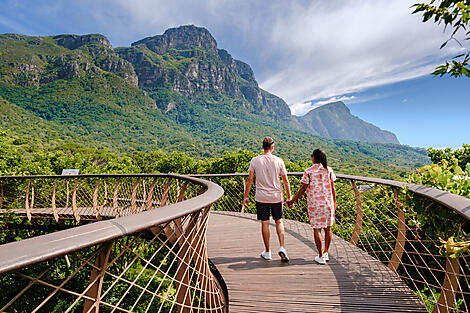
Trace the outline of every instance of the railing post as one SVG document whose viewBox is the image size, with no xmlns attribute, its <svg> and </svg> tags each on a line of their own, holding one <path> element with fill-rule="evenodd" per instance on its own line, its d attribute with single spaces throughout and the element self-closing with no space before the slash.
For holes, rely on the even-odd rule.
<svg viewBox="0 0 470 313">
<path fill-rule="evenodd" d="M 354 192 L 356 200 L 356 220 L 355 227 L 352 234 L 351 238 L 349 242 L 354 245 L 357 245 L 357 243 L 360 237 L 361 227 L 362 229 L 363 215 L 362 202 L 361 200 L 359 191 L 355 182 L 355 181 L 351 180 L 351 182 Z"/>
<path fill-rule="evenodd" d="M 116 182 L 116 183 L 113 194 L 113 210 L 115 217 L 118 217 L 122 215 L 122 207 L 121 209 L 118 205 L 118 201 L 117 197 L 120 183 L 120 179 L 118 178 Z"/>
<path fill-rule="evenodd" d="M 398 198 L 398 192 L 394 187 L 393 190 L 397 210 L 398 222 L 397 230 L 398 230 L 395 246 L 392 256 L 388 265 L 388 268 L 396 273 L 401 262 L 402 256 L 404 251 L 406 238 L 406 231 L 405 216 L 404 212 L 402 208 L 402 204 Z"/>
<path fill-rule="evenodd" d="M 105 271 L 113 243 L 114 242 L 109 242 L 103 244 L 96 258 L 95 263 L 95 268 L 92 270 L 89 282 L 92 286 L 87 290 L 86 296 L 94 299 L 94 301 L 87 299 L 86 298 L 84 302 L 83 313 L 99 313 L 99 305 L 101 301 L 101 294 Z"/>
<path fill-rule="evenodd" d="M 59 216 L 57 211 L 56 202 L 56 194 L 57 178 L 54 182 L 54 183 L 51 200 L 52 204 L 52 208 L 54 217 L 57 223 L 58 221 L 59 223 Z"/>
<path fill-rule="evenodd" d="M 79 178 L 77 178 L 74 185 L 72 196 L 72 208 L 73 214 L 77 222 L 80 222 L 80 214 L 78 213 L 78 209 L 76 200 L 78 183 L 79 182 Z"/>
<path fill-rule="evenodd" d="M 131 196 L 131 210 L 132 214 L 136 214 L 137 212 L 136 205 L 137 189 L 140 182 L 140 178 L 137 178 L 137 179 L 133 187 L 133 188 Z"/>
<path fill-rule="evenodd" d="M 145 180 L 142 180 L 143 190 L 143 199 L 146 199 L 147 198 L 147 194 Z"/>
<path fill-rule="evenodd" d="M 146 206 L 145 210 L 150 210 L 152 208 L 152 204 L 153 200 L 152 201 L 154 188 L 157 180 L 157 178 L 155 178 L 152 183 L 149 189 L 148 193 Z"/>
<path fill-rule="evenodd" d="M 446 268 L 445 277 L 441 288 L 441 292 L 438 300 L 434 308 L 433 313 L 446 313 L 451 312 L 454 305 L 455 297 L 458 288 L 459 262 L 459 258 L 446 257 Z"/>
<path fill-rule="evenodd" d="M 245 190 L 246 186 L 246 183 L 244 177 L 241 177 L 243 184 L 243 191 L 242 206 L 241 213 L 244 213 L 245 211 L 244 195 Z"/>
<path fill-rule="evenodd" d="M 172 178 L 170 177 L 167 182 L 164 188 L 164 190 L 160 204 L 160 206 L 165 206 L 168 196 L 169 189 L 171 185 L 172 181 Z"/>
<path fill-rule="evenodd" d="M 95 215 L 98 220 L 101 220 L 100 210 L 100 206 L 98 204 L 98 193 L 99 183 L 99 179 L 97 179 L 93 193 L 93 207 Z"/>
<path fill-rule="evenodd" d="M 35 194 L 34 184 L 31 188 L 31 198 L 30 205 L 31 215 L 34 208 Z"/>
<path fill-rule="evenodd" d="M 65 207 L 68 208 L 69 206 L 69 197 L 70 193 L 69 186 L 69 181 L 71 180 L 67 179 L 66 182 L 66 203 Z"/>
<path fill-rule="evenodd" d="M 27 190 L 26 191 L 25 208 L 28 220 L 31 221 L 32 216 L 31 215 L 29 200 L 29 191 L 31 187 L 31 180 L 28 180 Z"/>
<path fill-rule="evenodd" d="M 2 208 L 3 204 L 4 194 L 4 190 L 3 186 L 5 185 L 1 184 L 0 185 L 0 209 Z"/>
<path fill-rule="evenodd" d="M 181 236 L 182 232 L 182 230 L 181 217 L 174 220 L 174 224 L 175 224 L 174 228 L 171 227 L 171 223 L 168 223 L 163 229 L 170 243 L 174 244 L 174 242 Z M 181 202 L 184 198 L 184 194 L 186 190 L 188 183 L 189 182 L 185 182 L 182 187 L 178 196 L 177 201 L 177 202 Z M 156 227 L 152 227 L 151 230 L 154 234 L 154 235 L 158 235 L 159 229 Z"/>
</svg>

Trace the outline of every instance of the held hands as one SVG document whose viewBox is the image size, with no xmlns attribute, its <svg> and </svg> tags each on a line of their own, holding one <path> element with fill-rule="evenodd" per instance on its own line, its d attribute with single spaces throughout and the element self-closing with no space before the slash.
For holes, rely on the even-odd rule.
<svg viewBox="0 0 470 313">
<path fill-rule="evenodd" d="M 287 198 L 286 201 L 287 206 L 290 208 L 292 208 L 294 203 L 294 200 L 290 198 Z"/>
</svg>

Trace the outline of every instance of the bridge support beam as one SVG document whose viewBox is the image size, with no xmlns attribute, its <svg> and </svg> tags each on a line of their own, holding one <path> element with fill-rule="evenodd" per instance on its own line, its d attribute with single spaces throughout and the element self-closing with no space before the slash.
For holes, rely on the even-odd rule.
<svg viewBox="0 0 470 313">
<path fill-rule="evenodd" d="M 397 236 L 396 238 L 394 251 L 388 265 L 388 268 L 396 273 L 398 268 L 401 263 L 402 256 L 404 251 L 406 238 L 406 228 L 405 217 L 404 212 L 402 208 L 402 203 L 399 201 L 397 189 L 394 188 L 393 191 L 397 210 L 398 222 L 397 230 L 398 230 Z"/>
<path fill-rule="evenodd" d="M 190 219 L 187 225 L 183 236 L 179 237 L 179 243 L 180 248 L 177 255 L 178 261 L 177 270 L 175 275 L 176 291 L 176 298 L 178 313 L 188 313 L 192 312 L 192 301 L 190 283 L 191 278 L 189 270 L 191 259 L 191 252 L 190 248 L 195 237 L 194 232 L 200 212 L 191 213 Z"/>
<path fill-rule="evenodd" d="M 351 182 L 354 192 L 356 200 L 356 209 L 357 207 L 356 216 L 356 220 L 355 227 L 353 231 L 353 233 L 349 242 L 354 245 L 357 245 L 357 243 L 360 237 L 361 227 L 362 229 L 363 215 L 362 202 L 361 200 L 359 191 L 355 182 L 355 181 L 351 180 Z"/>
<path fill-rule="evenodd" d="M 446 313 L 451 312 L 454 304 L 455 298 L 456 293 L 458 289 L 459 262 L 459 258 L 453 258 L 447 257 L 446 262 L 446 268 L 445 277 L 442 286 L 440 295 L 435 307 L 432 313 Z"/>
<path fill-rule="evenodd" d="M 86 296 L 95 299 L 93 300 L 85 299 L 83 309 L 83 313 L 99 313 L 99 306 L 101 299 L 101 294 L 105 271 L 113 243 L 114 242 L 109 242 L 103 244 L 96 258 L 95 263 L 95 268 L 92 270 L 89 282 L 92 286 L 87 290 Z"/>
</svg>

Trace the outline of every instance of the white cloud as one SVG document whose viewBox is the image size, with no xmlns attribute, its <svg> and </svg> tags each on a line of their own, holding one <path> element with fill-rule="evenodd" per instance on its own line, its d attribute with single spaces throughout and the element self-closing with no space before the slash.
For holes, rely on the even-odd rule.
<svg viewBox="0 0 470 313">
<path fill-rule="evenodd" d="M 324 100 L 315 102 L 314 105 L 315 106 L 317 107 L 320 106 L 330 103 L 334 102 L 343 101 L 353 100 L 357 97 L 353 96 L 343 96 L 339 97 L 334 97 Z"/>
<path fill-rule="evenodd" d="M 264 88 L 280 95 L 289 103 L 302 103 L 307 99 L 312 100 L 333 97 L 364 90 L 368 88 L 410 79 L 429 74 L 441 62 L 442 56 L 454 55 L 458 48 L 454 45 L 452 49 L 439 51 L 440 44 L 448 36 L 435 24 L 422 24 L 420 16 L 412 15 L 409 7 L 416 1 L 401 1 L 336 1 L 322 5 L 312 5 L 306 8 L 299 8 L 290 12 L 284 20 L 278 20 L 272 38 L 280 46 L 281 60 L 288 60 L 285 67 L 263 80 L 261 84 Z"/>
<path fill-rule="evenodd" d="M 14 29 L 16 25 L 27 25 L 27 29 L 49 30 L 52 34 L 68 32 L 74 33 L 99 32 L 107 35 L 115 46 L 124 46 L 144 37 L 160 34 L 167 28 L 184 24 L 193 24 L 207 27 L 215 37 L 220 47 L 227 49 L 232 55 L 251 65 L 261 86 L 287 101 L 295 114 L 302 114 L 325 99 L 342 97 L 373 87 L 415 78 L 429 74 L 443 59 L 456 54 L 462 48 L 452 41 L 445 49 L 439 50 L 440 44 L 448 38 L 448 34 L 443 34 L 442 27 L 430 22 L 422 24 L 420 15 L 412 15 L 410 6 L 418 0 L 332 0 L 328 1 L 278 0 L 251 1 L 225 0 L 192 1 L 188 0 L 107 0 L 59 1 L 52 4 L 44 0 L 15 1 L 7 0 L 0 15 L 0 33 L 2 21 Z"/>
<path fill-rule="evenodd" d="M 296 103 L 290 106 L 291 112 L 292 114 L 297 115 L 303 115 L 307 113 L 309 111 L 313 109 L 321 106 L 327 104 L 340 101 L 358 101 L 356 96 L 335 96 L 330 98 L 319 101 L 311 101 L 313 100 Z"/>
</svg>

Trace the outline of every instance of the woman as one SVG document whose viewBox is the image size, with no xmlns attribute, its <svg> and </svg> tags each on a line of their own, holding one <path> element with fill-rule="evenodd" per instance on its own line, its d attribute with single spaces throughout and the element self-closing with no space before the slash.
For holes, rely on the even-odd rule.
<svg viewBox="0 0 470 313">
<path fill-rule="evenodd" d="M 315 148 L 311 156 L 313 165 L 304 171 L 301 181 L 302 185 L 295 196 L 286 204 L 291 208 L 294 202 L 300 198 L 307 189 L 307 203 L 309 220 L 314 230 L 314 239 L 319 255 L 315 257 L 315 261 L 320 264 L 325 264 L 329 261 L 328 252 L 332 237 L 331 225 L 333 226 L 336 207 L 336 195 L 334 185 L 336 177 L 331 168 L 327 166 L 327 161 L 325 152 Z M 325 230 L 325 249 L 322 248 L 322 242 L 321 229 Z"/>
</svg>

